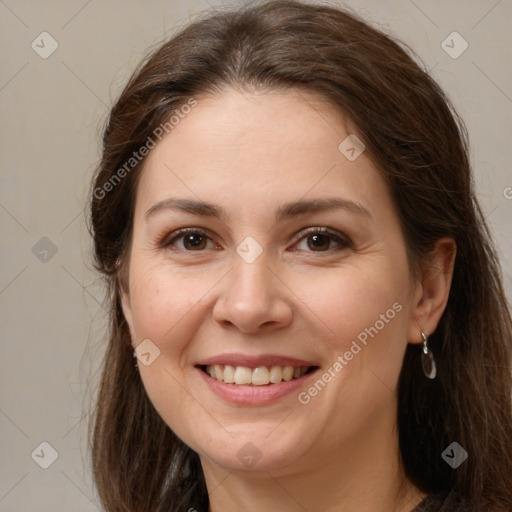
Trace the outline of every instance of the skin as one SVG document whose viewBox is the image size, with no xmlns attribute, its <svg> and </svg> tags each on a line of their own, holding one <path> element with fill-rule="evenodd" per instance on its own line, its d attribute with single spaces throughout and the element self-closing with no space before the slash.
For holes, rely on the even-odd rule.
<svg viewBox="0 0 512 512">
<path fill-rule="evenodd" d="M 350 162 L 337 147 L 352 132 L 349 121 L 314 94 L 297 91 L 250 93 L 227 89 L 217 95 L 197 97 L 198 105 L 147 156 L 137 192 L 128 286 L 123 295 L 123 309 L 131 331 L 133 347 L 149 338 L 161 352 L 149 366 L 138 365 L 147 394 L 163 419 L 181 439 L 199 453 L 209 491 L 211 512 L 259 511 L 266 505 L 285 512 L 411 511 L 425 496 L 407 480 L 399 463 L 396 425 L 397 383 L 407 343 L 421 343 L 421 331 L 432 334 L 446 305 L 455 251 L 453 240 L 441 239 L 436 246 L 434 265 L 415 281 L 411 276 L 397 213 L 386 184 L 365 152 Z M 316 362 L 323 374 L 364 330 L 372 326 L 397 302 L 402 308 L 307 405 L 302 405 L 294 392 L 268 405 L 242 406 L 225 401 L 208 388 L 194 366 L 202 359 L 231 351 L 251 355 L 280 354 Z M 289 201 L 340 197 L 363 206 L 368 216 L 340 208 L 308 213 L 276 222 L 274 211 Z M 154 205 L 171 197 L 205 201 L 221 207 L 226 217 L 219 219 L 168 209 L 145 215 Z M 200 249 L 185 245 L 183 237 L 164 248 L 161 242 L 182 227 L 195 227 L 208 237 L 195 236 Z M 247 236 L 253 237 L 264 251 L 253 263 L 246 263 L 235 250 Z M 321 238 L 320 250 L 311 241 L 312 233 L 300 234 L 306 228 L 328 227 L 351 243 L 341 246 L 335 239 Z M 236 455 L 250 441 L 262 456 L 255 466 L 248 469 Z"/>
</svg>

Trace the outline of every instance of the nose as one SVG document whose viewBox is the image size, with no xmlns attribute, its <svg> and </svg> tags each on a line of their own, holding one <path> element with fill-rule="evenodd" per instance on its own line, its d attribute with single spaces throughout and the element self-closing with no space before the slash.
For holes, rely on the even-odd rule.
<svg viewBox="0 0 512 512">
<path fill-rule="evenodd" d="M 293 316 L 291 293 L 289 289 L 270 268 L 267 261 L 263 256 L 250 264 L 235 255 L 234 267 L 223 282 L 223 287 L 213 309 L 213 319 L 224 327 L 235 327 L 244 333 L 255 333 L 282 328 L 290 324 Z"/>
</svg>

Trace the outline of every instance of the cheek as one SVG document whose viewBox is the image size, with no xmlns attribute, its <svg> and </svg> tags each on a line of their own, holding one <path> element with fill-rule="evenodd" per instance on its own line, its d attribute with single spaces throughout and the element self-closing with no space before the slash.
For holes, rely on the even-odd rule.
<svg viewBox="0 0 512 512">
<path fill-rule="evenodd" d="M 326 357 L 325 364 L 336 376 L 322 400 L 345 404 L 345 414 L 350 410 L 353 417 L 365 418 L 372 410 L 378 410 L 392 398 L 390 391 L 396 388 L 407 343 L 406 336 L 408 321 L 407 295 L 409 282 L 406 265 L 396 265 L 390 259 L 386 265 L 379 257 L 372 265 L 369 258 L 364 267 L 347 267 L 338 273 L 337 278 L 324 279 L 322 291 L 316 287 L 310 289 L 311 307 L 328 327 L 330 332 L 322 338 L 322 351 Z"/>
<path fill-rule="evenodd" d="M 316 282 L 316 286 L 309 287 L 309 305 L 329 329 L 320 341 L 319 350 L 323 355 L 323 372 L 318 378 L 328 383 L 325 387 L 317 381 L 307 388 L 301 396 L 302 403 L 309 401 L 315 408 L 330 407 L 329 424 L 335 425 L 335 432 L 342 425 L 369 425 L 383 412 L 391 410 L 394 403 L 394 394 L 397 384 L 407 343 L 406 338 L 408 311 L 407 298 L 409 282 L 407 272 L 391 262 L 385 266 L 380 258 L 372 265 L 368 259 L 364 268 L 346 267 L 336 275 Z"/>
<path fill-rule="evenodd" d="M 325 340 L 336 348 L 341 349 L 359 335 L 376 324 L 377 330 L 382 333 L 397 329 L 403 322 L 405 315 L 400 316 L 407 295 L 408 281 L 406 273 L 396 268 L 383 267 L 381 261 L 372 265 L 369 259 L 364 266 L 349 266 L 326 273 L 324 277 L 308 278 L 296 283 L 297 295 L 305 297 L 305 302 L 318 319 L 318 324 L 325 327 Z"/>
<path fill-rule="evenodd" d="M 182 355 L 186 352 L 198 323 L 198 314 L 201 310 L 200 300 L 208 290 L 208 283 L 194 279 L 183 279 L 178 271 L 170 271 L 167 265 L 158 263 L 152 266 L 146 264 L 138 266 L 135 258 L 131 276 L 131 300 L 134 329 L 137 345 L 147 338 L 159 348 L 159 356 L 149 365 L 138 364 L 140 374 L 148 396 L 161 417 L 180 436 L 186 436 L 187 428 L 183 427 L 197 415 L 191 410 L 186 421 L 182 415 L 174 415 L 173 411 L 190 410 L 190 395 L 186 390 L 182 368 Z"/>
<path fill-rule="evenodd" d="M 130 276 L 133 325 L 136 336 L 136 342 L 140 343 L 143 339 L 151 339 L 160 349 L 165 354 L 174 356 L 186 346 L 190 340 L 194 328 L 198 326 L 198 315 L 201 314 L 203 319 L 205 315 L 203 303 L 218 280 L 216 272 L 202 273 L 184 272 L 179 269 L 171 268 L 165 261 L 149 264 L 141 259 L 134 258 Z"/>
<path fill-rule="evenodd" d="M 132 311 L 135 331 L 139 342 L 143 338 L 149 338 L 161 348 L 162 343 L 171 333 L 173 328 L 186 313 L 192 309 L 194 304 L 193 297 L 192 283 L 187 283 L 187 289 L 177 286 L 176 280 L 172 279 L 164 274 L 156 272 L 148 272 L 139 280 L 135 281 L 132 290 Z"/>
</svg>

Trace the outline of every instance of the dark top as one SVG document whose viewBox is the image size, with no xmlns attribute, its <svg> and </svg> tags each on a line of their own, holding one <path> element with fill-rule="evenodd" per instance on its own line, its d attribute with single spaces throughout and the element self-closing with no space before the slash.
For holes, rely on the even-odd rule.
<svg viewBox="0 0 512 512">
<path fill-rule="evenodd" d="M 464 502 L 453 489 L 451 492 L 439 494 L 433 494 L 428 496 L 410 512 L 480 512 L 480 511 Z M 491 508 L 484 509 L 487 511 L 493 510 Z"/>
<path fill-rule="evenodd" d="M 466 508 L 463 508 L 460 500 L 454 492 L 439 494 L 433 494 L 428 496 L 410 512 L 466 512 Z"/>
</svg>

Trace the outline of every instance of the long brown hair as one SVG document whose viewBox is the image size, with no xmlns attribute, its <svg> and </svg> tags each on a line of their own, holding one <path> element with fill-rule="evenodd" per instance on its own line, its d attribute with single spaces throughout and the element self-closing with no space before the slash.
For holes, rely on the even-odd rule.
<svg viewBox="0 0 512 512">
<path fill-rule="evenodd" d="M 343 10 L 291 0 L 279 0 L 208 15 L 194 22 L 153 52 L 134 73 L 111 112 L 104 132 L 102 157 L 93 182 L 90 222 L 96 266 L 106 279 L 110 312 L 109 338 L 90 434 L 93 473 L 100 498 L 107 512 L 187 511 L 190 507 L 202 512 L 208 510 L 208 496 L 198 455 L 177 438 L 152 407 L 134 365 L 129 331 L 119 302 L 129 253 L 137 181 L 143 160 L 126 164 L 154 134 L 156 129 L 193 98 L 232 86 L 246 91 L 300 89 L 317 93 L 350 119 L 357 128 L 369 154 L 386 180 L 397 206 L 407 248 L 411 272 L 422 271 L 437 239 L 452 236 L 458 246 L 450 297 L 443 318 L 429 340 L 438 365 L 438 377 L 431 382 L 422 375 L 418 345 L 408 345 L 399 382 L 397 419 L 401 457 L 405 473 L 418 488 L 430 494 L 454 489 L 476 510 L 485 510 L 483 503 L 489 503 L 493 510 L 512 510 L 512 378 L 511 373 L 512 323 L 491 238 L 473 191 L 465 127 L 443 92 L 407 48 Z M 467 461 L 454 471 L 440 455 L 455 440 L 469 453 Z"/>
</svg>

